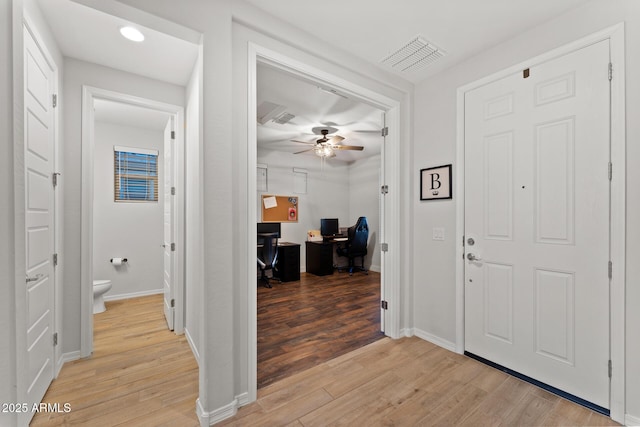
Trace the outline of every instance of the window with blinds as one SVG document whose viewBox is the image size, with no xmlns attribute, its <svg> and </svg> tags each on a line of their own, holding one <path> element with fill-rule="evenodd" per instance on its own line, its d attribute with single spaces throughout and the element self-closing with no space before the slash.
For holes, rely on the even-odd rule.
<svg viewBox="0 0 640 427">
<path fill-rule="evenodd" d="M 121 201 L 158 202 L 158 152 L 153 150 L 149 150 L 121 147 L 114 147 L 114 197 L 116 202 Z"/>
</svg>

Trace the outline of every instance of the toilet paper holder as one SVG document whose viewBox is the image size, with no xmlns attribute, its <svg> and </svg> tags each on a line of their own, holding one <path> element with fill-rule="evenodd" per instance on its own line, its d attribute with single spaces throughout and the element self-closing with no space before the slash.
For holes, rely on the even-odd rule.
<svg viewBox="0 0 640 427">
<path fill-rule="evenodd" d="M 121 258 L 122 263 L 124 263 L 128 262 L 128 259 L 126 258 Z M 113 263 L 115 258 L 111 258 L 110 261 L 112 263 Z"/>
</svg>

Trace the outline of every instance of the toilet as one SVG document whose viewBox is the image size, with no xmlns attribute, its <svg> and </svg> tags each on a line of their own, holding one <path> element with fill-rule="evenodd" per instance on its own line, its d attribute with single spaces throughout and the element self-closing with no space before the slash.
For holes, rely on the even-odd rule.
<svg viewBox="0 0 640 427">
<path fill-rule="evenodd" d="M 112 286 L 111 280 L 93 280 L 93 289 L 94 299 L 93 310 L 93 314 L 101 313 L 105 311 L 106 309 L 104 302 L 104 294 L 110 290 Z"/>
</svg>

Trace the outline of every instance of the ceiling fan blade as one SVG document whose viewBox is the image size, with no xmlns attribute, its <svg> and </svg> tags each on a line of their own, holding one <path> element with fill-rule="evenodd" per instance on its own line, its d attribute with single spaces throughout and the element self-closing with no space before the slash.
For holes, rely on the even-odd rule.
<svg viewBox="0 0 640 427">
<path fill-rule="evenodd" d="M 340 145 L 334 145 L 333 144 L 332 149 L 337 150 L 348 150 L 363 151 L 364 147 L 362 146 L 341 145 Z"/>
<path fill-rule="evenodd" d="M 334 145 L 336 145 L 338 144 L 345 139 L 344 137 L 337 135 L 335 135 L 329 139 L 329 142 Z"/>
<path fill-rule="evenodd" d="M 290 140 L 293 142 L 306 144 L 315 145 L 315 142 L 308 142 L 297 140 L 292 140 L 294 139 Z"/>
<path fill-rule="evenodd" d="M 310 148 L 310 149 L 305 150 L 293 153 L 294 154 L 299 154 L 307 152 L 314 150 L 314 148 Z"/>
</svg>

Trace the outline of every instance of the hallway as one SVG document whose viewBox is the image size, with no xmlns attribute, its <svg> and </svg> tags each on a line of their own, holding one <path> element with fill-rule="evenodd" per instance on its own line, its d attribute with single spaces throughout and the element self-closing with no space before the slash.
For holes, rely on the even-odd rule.
<svg viewBox="0 0 640 427">
<path fill-rule="evenodd" d="M 39 413 L 34 416 L 31 426 L 88 425 L 95 426 L 140 425 L 168 425 L 195 426 L 199 425 L 195 411 L 195 403 L 198 391 L 198 366 L 184 335 L 178 336 L 167 329 L 162 309 L 162 295 L 107 302 L 107 312 L 94 315 L 94 352 L 91 358 L 76 361 L 65 364 L 58 377 L 51 385 L 42 402 L 49 403 L 70 404 L 70 413 Z"/>
</svg>

